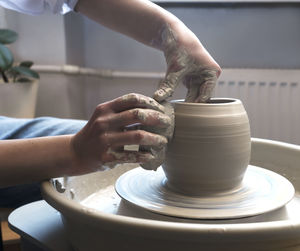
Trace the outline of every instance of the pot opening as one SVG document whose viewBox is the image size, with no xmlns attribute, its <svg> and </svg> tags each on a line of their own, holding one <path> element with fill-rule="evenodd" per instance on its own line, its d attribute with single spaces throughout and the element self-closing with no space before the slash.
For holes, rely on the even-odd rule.
<svg viewBox="0 0 300 251">
<path fill-rule="evenodd" d="M 239 100 L 238 99 L 230 98 L 211 98 L 210 100 L 205 103 L 193 103 L 185 102 L 184 99 L 172 100 L 169 102 L 174 104 L 178 103 L 176 104 L 193 105 L 199 104 L 197 105 L 203 105 L 208 104 L 206 105 L 213 104 L 217 104 L 215 105 L 222 104 L 229 104 L 237 102 L 239 102 Z"/>
<path fill-rule="evenodd" d="M 207 103 L 219 104 L 220 103 L 231 103 L 236 101 L 232 99 L 209 99 L 211 100 L 207 101 Z"/>
</svg>

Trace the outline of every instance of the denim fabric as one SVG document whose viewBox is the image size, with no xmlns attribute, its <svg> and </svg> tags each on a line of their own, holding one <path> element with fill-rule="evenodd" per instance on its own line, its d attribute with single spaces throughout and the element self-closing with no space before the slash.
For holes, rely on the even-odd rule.
<svg viewBox="0 0 300 251">
<path fill-rule="evenodd" d="M 73 134 L 79 131 L 87 122 L 82 120 L 62 119 L 50 117 L 41 117 L 33 119 L 21 119 L 11 118 L 0 116 L 0 140 L 17 139 L 32 138 L 36 137 L 51 136 L 60 135 Z M 33 201 L 39 200 L 42 198 L 41 196 L 39 183 L 35 183 L 33 184 L 28 184 L 9 187 L 0 189 L 0 207 L 18 207 Z"/>
</svg>

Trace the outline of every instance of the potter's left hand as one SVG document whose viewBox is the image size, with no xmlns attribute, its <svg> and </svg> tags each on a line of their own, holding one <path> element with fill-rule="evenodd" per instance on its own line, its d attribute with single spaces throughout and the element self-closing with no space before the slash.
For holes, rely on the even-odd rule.
<svg viewBox="0 0 300 251">
<path fill-rule="evenodd" d="M 166 25 L 162 33 L 162 49 L 164 52 L 167 64 L 167 71 L 164 80 L 160 83 L 159 88 L 154 94 L 153 98 L 160 102 L 171 96 L 178 84 L 182 83 L 187 87 L 188 91 L 185 102 L 205 102 L 210 98 L 218 77 L 221 72 L 221 68 L 206 50 L 196 36 L 184 26 L 180 29 L 177 29 L 176 32 Z"/>
</svg>

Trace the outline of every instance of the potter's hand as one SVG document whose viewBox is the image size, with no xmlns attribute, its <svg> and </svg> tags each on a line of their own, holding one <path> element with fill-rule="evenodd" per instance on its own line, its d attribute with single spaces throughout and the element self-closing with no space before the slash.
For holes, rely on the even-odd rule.
<svg viewBox="0 0 300 251">
<path fill-rule="evenodd" d="M 72 138 L 71 144 L 74 150 L 75 156 L 76 167 L 83 169 L 82 172 L 87 172 L 86 167 L 91 171 L 107 169 L 105 167 L 112 167 L 119 163 L 142 163 L 150 161 L 155 157 L 149 152 L 124 151 L 124 145 L 136 145 L 162 147 L 167 143 L 167 139 L 163 136 L 142 130 L 125 130 L 129 125 L 138 124 L 150 127 L 168 127 L 170 123 L 169 117 L 163 114 L 164 108 L 153 99 L 139 94 L 129 94 L 111 101 L 98 105 L 91 118 L 83 129 Z"/>
<path fill-rule="evenodd" d="M 167 72 L 164 80 L 154 95 L 155 99 L 160 102 L 171 96 L 177 85 L 182 82 L 189 88 L 188 100 L 194 102 L 206 100 L 215 84 L 216 78 L 220 72 L 220 67 L 212 58 L 205 49 L 197 38 L 179 19 L 169 12 L 148 0 L 91 0 L 89 1 L 79 0 L 76 6 L 77 11 L 102 24 L 109 28 L 119 32 L 147 45 L 163 51 L 165 55 L 167 63 Z"/>
<path fill-rule="evenodd" d="M 185 102 L 206 102 L 211 96 L 218 77 L 221 71 L 220 67 L 209 54 L 194 34 L 183 25 L 181 29 L 178 28 L 176 32 L 167 26 L 163 28 L 162 35 L 162 49 L 164 52 L 167 64 L 167 72 L 165 78 L 160 84 L 158 89 L 154 94 L 153 98 L 160 102 L 171 96 L 179 83 L 183 83 L 187 88 L 188 90 Z"/>
</svg>

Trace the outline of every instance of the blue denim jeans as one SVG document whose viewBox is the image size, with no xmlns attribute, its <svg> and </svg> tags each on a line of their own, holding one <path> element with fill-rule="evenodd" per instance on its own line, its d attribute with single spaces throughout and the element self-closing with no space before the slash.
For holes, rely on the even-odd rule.
<svg viewBox="0 0 300 251">
<path fill-rule="evenodd" d="M 73 134 L 79 131 L 86 123 L 86 121 L 80 120 L 65 119 L 61 119 L 50 117 L 41 117 L 33 119 L 21 119 L 11 118 L 0 116 L 0 140 L 17 139 L 32 138 L 36 137 L 51 136 L 60 135 Z M 3 188 L 0 189 L 0 207 L 10 207 L 14 208 L 34 201 L 42 199 L 40 191 L 40 187 L 39 183 L 35 183 L 31 184 L 27 184 Z"/>
</svg>

